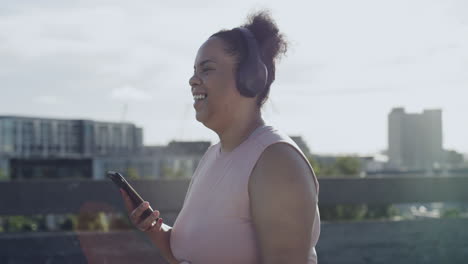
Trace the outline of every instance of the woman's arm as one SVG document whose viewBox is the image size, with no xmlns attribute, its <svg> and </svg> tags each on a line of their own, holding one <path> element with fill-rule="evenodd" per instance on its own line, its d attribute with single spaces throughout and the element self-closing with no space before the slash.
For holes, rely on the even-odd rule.
<svg viewBox="0 0 468 264">
<path fill-rule="evenodd" d="M 162 218 L 159 218 L 159 221 L 155 225 L 151 224 L 159 217 L 159 211 L 155 210 L 152 214 L 145 219 L 141 221 L 141 216 L 146 209 L 150 206 L 148 202 L 144 202 L 137 207 L 134 207 L 129 197 L 125 191 L 121 190 L 121 192 L 124 202 L 125 206 L 129 213 L 130 219 L 135 226 L 140 230 L 144 231 L 148 235 L 150 239 L 160 251 L 160 254 L 171 264 L 175 264 L 179 263 L 174 256 L 170 247 L 170 240 L 172 228 L 162 222 Z"/>
<path fill-rule="evenodd" d="M 266 264 L 307 263 L 311 244 L 311 236 L 317 201 L 317 194 L 312 172 L 304 159 L 293 147 L 286 144 L 277 143 L 270 146 L 263 152 L 251 174 L 249 182 L 249 193 L 252 217 L 260 247 L 262 263 Z"/>
<path fill-rule="evenodd" d="M 161 229 L 158 231 L 154 231 L 150 230 L 146 232 L 150 238 L 150 239 L 156 246 L 160 251 L 161 255 L 171 264 L 175 264 L 179 263 L 174 256 L 170 247 L 170 239 L 171 235 L 172 227 L 169 226 L 165 224 L 162 224 Z"/>
</svg>

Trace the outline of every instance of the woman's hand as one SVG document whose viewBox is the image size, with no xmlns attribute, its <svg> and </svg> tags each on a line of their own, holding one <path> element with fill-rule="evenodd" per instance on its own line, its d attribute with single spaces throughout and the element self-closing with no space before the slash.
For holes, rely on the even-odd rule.
<svg viewBox="0 0 468 264">
<path fill-rule="evenodd" d="M 166 225 L 165 224 L 163 228 L 163 222 L 162 218 L 158 218 L 160 213 L 157 209 L 151 214 L 144 219 L 141 218 L 143 212 L 149 208 L 151 208 L 148 202 L 146 201 L 136 207 L 133 204 L 130 198 L 126 192 L 122 189 L 120 189 L 121 194 L 123 198 L 125 206 L 129 214 L 132 224 L 140 230 L 145 232 L 160 251 L 161 255 L 166 259 L 168 263 L 173 264 L 178 264 L 179 262 L 174 256 L 170 247 L 170 239 L 171 227 Z"/>
<path fill-rule="evenodd" d="M 142 203 L 137 207 L 134 206 L 129 196 L 124 190 L 120 189 L 121 194 L 123 198 L 125 206 L 129 214 L 130 219 L 133 225 L 140 230 L 146 232 L 162 232 L 161 230 L 162 222 L 163 224 L 162 218 L 159 218 L 160 213 L 157 209 L 154 212 L 144 219 L 141 217 L 144 211 L 150 208 L 149 202 L 146 201 Z"/>
</svg>

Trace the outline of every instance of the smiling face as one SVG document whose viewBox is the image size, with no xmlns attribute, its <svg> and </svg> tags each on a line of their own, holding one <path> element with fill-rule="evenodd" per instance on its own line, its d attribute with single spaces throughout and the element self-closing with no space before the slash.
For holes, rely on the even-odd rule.
<svg viewBox="0 0 468 264">
<path fill-rule="evenodd" d="M 242 105 L 243 99 L 236 87 L 235 70 L 236 65 L 235 58 L 227 54 L 224 50 L 224 41 L 216 37 L 210 37 L 199 49 L 195 60 L 194 69 L 194 74 L 189 81 L 194 99 L 194 107 L 196 111 L 196 119 L 201 122 L 206 126 L 214 130 L 221 129 L 233 119 L 237 109 Z"/>
</svg>

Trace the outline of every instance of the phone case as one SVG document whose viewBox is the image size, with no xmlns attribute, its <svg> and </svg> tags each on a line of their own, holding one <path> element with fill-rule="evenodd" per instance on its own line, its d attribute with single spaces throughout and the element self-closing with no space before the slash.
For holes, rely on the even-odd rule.
<svg viewBox="0 0 468 264">
<path fill-rule="evenodd" d="M 120 173 L 112 171 L 108 171 L 107 175 L 118 187 L 123 189 L 129 196 L 135 208 L 136 207 L 138 206 L 145 201 L 142 198 L 136 191 L 126 180 Z M 145 219 L 153 213 L 153 210 L 150 206 L 149 208 L 145 210 L 141 216 L 141 219 Z M 157 221 L 159 218 L 155 220 Z"/>
</svg>

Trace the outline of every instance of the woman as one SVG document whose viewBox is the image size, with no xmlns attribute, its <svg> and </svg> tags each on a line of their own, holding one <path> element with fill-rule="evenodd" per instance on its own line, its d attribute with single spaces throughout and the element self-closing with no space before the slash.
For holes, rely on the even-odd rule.
<svg viewBox="0 0 468 264">
<path fill-rule="evenodd" d="M 201 160 L 192 178 L 183 207 L 172 228 L 162 223 L 157 210 L 143 221 L 139 220 L 141 214 L 150 205 L 146 202 L 136 208 L 132 207 L 126 195 L 122 193 L 134 225 L 146 232 L 169 263 L 191 263 L 196 264 L 225 263 L 317 263 L 315 248 L 319 235 L 320 223 L 317 206 L 318 184 L 310 164 L 295 143 L 287 136 L 265 123 L 261 115 L 261 107 L 268 97 L 270 87 L 275 78 L 275 61 L 278 55 L 286 51 L 286 43 L 268 13 L 261 12 L 251 16 L 247 24 L 239 28 L 217 32 L 208 39 L 200 48 L 195 59 L 194 74 L 189 81 L 194 99 L 197 120 L 218 134 L 220 142 L 210 147 Z"/>
</svg>

